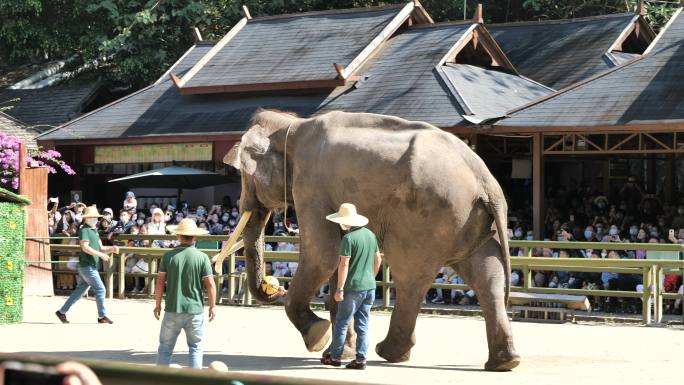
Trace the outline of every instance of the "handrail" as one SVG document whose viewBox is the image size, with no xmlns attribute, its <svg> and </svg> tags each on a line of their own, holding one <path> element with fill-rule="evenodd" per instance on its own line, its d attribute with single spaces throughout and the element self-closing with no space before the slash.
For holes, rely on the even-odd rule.
<svg viewBox="0 0 684 385">
<path fill-rule="evenodd" d="M 564 258 L 527 257 L 511 257 L 511 267 L 523 271 L 523 286 L 512 286 L 512 291 L 535 293 L 573 294 L 601 297 L 614 297 L 641 298 L 643 302 L 643 321 L 647 324 L 651 322 L 651 302 L 655 300 L 654 320 L 659 323 L 662 319 L 662 299 L 684 299 L 684 295 L 673 293 L 664 293 L 661 285 L 663 273 L 684 274 L 684 260 Z M 622 274 L 637 274 L 642 276 L 644 291 L 640 293 L 635 291 L 600 290 L 570 289 L 538 287 L 532 287 L 532 270 L 595 272 L 612 272 Z M 564 249 L 593 249 L 675 251 L 684 252 L 684 245 L 676 244 L 581 242 L 539 241 L 511 240 L 511 247 Z M 117 274 L 119 278 L 119 297 L 123 298 L 124 279 L 126 275 L 141 276 L 141 274 L 125 273 L 125 259 L 131 255 L 145 256 L 151 258 L 150 271 L 147 275 L 152 281 L 156 276 L 156 261 L 170 249 L 142 247 L 129 247 L 121 246 L 120 251 L 122 256 Z M 223 264 L 216 260 L 217 270 L 216 281 L 219 289 L 223 280 L 227 279 L 230 294 L 234 292 L 236 275 L 235 264 L 236 260 L 245 260 L 244 256 L 234 254 L 243 247 L 239 241 L 223 251 L 229 261 L 228 270 L 225 274 L 217 268 Z M 390 289 L 394 287 L 389 266 L 383 262 L 383 279 L 377 283 L 383 290 L 384 306 L 390 307 Z M 275 251 L 264 251 L 264 262 L 270 261 L 297 262 L 299 258 L 299 252 Z M 72 252 L 81 249 L 78 245 L 51 244 L 51 248 L 57 252 Z M 111 299 L 114 273 L 112 266 L 108 266 L 107 281 L 108 294 Z M 446 284 L 433 284 L 431 288 L 452 289 L 465 289 L 468 285 Z M 281 241 L 290 242 L 298 237 L 267 236 L 266 241 Z M 209 256 L 215 258 L 222 252 L 217 249 L 201 249 Z M 135 236 L 127 235 L 121 239 L 132 237 L 159 240 L 159 235 Z M 226 240 L 227 236 L 207 236 L 202 238 L 215 240 L 220 238 Z M 217 301 L 222 301 L 220 292 L 217 296 Z M 174 239 L 172 235 L 165 238 Z"/>
</svg>

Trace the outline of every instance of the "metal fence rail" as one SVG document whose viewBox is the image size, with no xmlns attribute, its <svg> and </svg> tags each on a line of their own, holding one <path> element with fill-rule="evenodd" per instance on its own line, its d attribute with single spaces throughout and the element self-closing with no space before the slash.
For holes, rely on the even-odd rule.
<svg viewBox="0 0 684 385">
<path fill-rule="evenodd" d="M 531 257 L 531 250 L 535 248 L 670 251 L 684 253 L 684 245 L 672 244 L 651 244 L 583 242 L 529 241 L 510 240 L 510 247 L 527 249 L 527 257 L 511 257 L 511 267 L 523 271 L 523 286 L 512 286 L 512 291 L 531 293 L 556 294 L 568 294 L 603 297 L 642 298 L 642 317 L 645 324 L 662 321 L 663 299 L 684 299 L 682 295 L 674 293 L 665 293 L 662 284 L 662 278 L 665 273 L 682 275 L 684 271 L 684 260 L 622 259 L 562 258 Z M 536 287 L 532 286 L 532 274 L 533 270 L 587 272 L 608 272 L 640 275 L 643 283 L 643 292 L 614 290 L 600 290 Z M 114 257 L 107 265 L 104 274 L 108 297 L 113 298 L 114 278 L 118 280 L 117 298 L 124 298 L 125 277 L 143 276 L 149 279 L 149 293 L 154 296 L 157 260 L 169 249 L 159 248 L 120 246 L 120 254 L 117 267 L 113 266 Z M 237 287 L 240 274 L 235 267 L 237 261 L 245 258 L 236 254 L 241 248 L 241 244 L 235 244 L 227 258 L 228 271 L 216 276 L 218 292 L 216 301 L 222 301 L 221 289 L 223 281 L 227 282 L 229 300 L 233 295 Z M 390 291 L 394 284 L 391 280 L 390 266 L 383 262 L 382 271 L 382 280 L 376 283 L 383 291 L 384 307 L 391 307 Z M 148 274 L 125 272 L 125 260 L 132 256 L 150 258 Z M 264 262 L 298 262 L 299 252 L 264 251 Z M 118 235 L 112 238 L 117 243 L 130 240 L 173 240 L 176 236 L 168 235 Z M 58 253 L 73 253 L 79 250 L 79 245 L 50 244 L 51 249 Z M 266 236 L 265 242 L 282 242 L 295 243 L 300 241 L 298 237 Z M 467 289 L 468 285 L 444 284 L 432 284 L 433 289 Z M 229 236 L 201 236 L 198 240 L 226 241 Z M 217 249 L 202 249 L 211 257 L 216 257 L 221 251 Z M 245 303 L 251 303 L 251 297 L 247 289 Z M 32 238 L 37 241 L 50 242 L 45 238 Z M 288 282 L 290 278 L 278 277 L 280 281 Z M 55 273 L 74 273 L 69 271 L 55 271 Z"/>
</svg>

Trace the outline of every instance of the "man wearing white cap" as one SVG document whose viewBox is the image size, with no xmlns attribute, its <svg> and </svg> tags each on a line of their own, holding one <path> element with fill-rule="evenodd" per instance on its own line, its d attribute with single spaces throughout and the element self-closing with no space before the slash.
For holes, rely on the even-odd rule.
<svg viewBox="0 0 684 385">
<path fill-rule="evenodd" d="M 109 260 L 108 254 L 114 253 L 118 254 L 119 250 L 117 246 L 103 246 L 98 233 L 95 227 L 98 221 L 101 216 L 98 212 L 96 206 L 91 206 L 86 208 L 82 215 L 84 225 L 78 230 L 78 237 L 81 248 L 78 265 L 78 271 L 80 279 L 79 283 L 60 310 L 56 311 L 55 313 L 62 323 L 70 323 L 67 319 L 66 314 L 72 305 L 82 297 L 87 291 L 89 287 L 92 287 L 95 293 L 98 312 L 98 323 L 110 324 L 114 323 L 106 316 L 104 302 L 106 290 L 98 271 L 98 264 L 99 258 L 105 262 Z"/>
<path fill-rule="evenodd" d="M 159 320 L 161 311 L 161 303 L 165 285 L 167 290 L 164 315 L 161 326 L 157 359 L 157 365 L 169 366 L 178 335 L 182 328 L 185 332 L 189 351 L 189 367 L 202 369 L 204 322 L 203 286 L 208 292 L 209 322 L 215 318 L 216 289 L 209 257 L 204 253 L 195 248 L 194 244 L 197 236 L 206 235 L 207 231 L 198 228 L 193 220 L 185 218 L 175 227 L 168 226 L 170 231 L 175 231 L 180 245 L 163 256 L 160 264 L 155 296 L 156 304 L 153 315 Z"/>
<path fill-rule="evenodd" d="M 327 216 L 326 219 L 339 224 L 346 233 L 341 241 L 337 288 L 334 298 L 339 303 L 334 326 L 331 352 L 320 361 L 326 365 L 341 366 L 341 358 L 350 321 L 354 317 L 354 329 L 357 335 L 356 344 L 356 358 L 345 366 L 349 369 L 365 369 L 368 347 L 368 326 L 371 308 L 375 298 L 375 279 L 381 263 L 381 258 L 376 237 L 370 230 L 364 227 L 368 222 L 367 218 L 358 214 L 354 205 L 350 203 L 343 203 L 340 207 L 338 212 Z"/>
</svg>

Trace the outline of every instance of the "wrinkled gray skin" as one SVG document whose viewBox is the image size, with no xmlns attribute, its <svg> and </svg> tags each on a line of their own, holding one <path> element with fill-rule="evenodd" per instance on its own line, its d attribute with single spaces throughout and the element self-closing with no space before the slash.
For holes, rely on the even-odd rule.
<svg viewBox="0 0 684 385">
<path fill-rule="evenodd" d="M 485 370 L 510 370 L 519 364 L 519 357 L 514 348 L 510 325 L 505 309 L 509 289 L 510 271 L 507 238 L 503 236 L 500 244 L 495 234 L 505 234 L 507 206 L 501 188 L 478 156 L 459 139 L 428 124 L 375 114 L 334 112 L 303 120 L 279 111 L 260 110 L 255 114 L 241 142 L 226 155 L 224 162 L 242 170 L 241 210 L 254 212 L 244 232 L 249 289 L 258 301 L 266 303 L 277 299 L 278 294 L 268 297 L 257 288 L 262 278 L 263 229 L 270 210 L 284 207 L 284 153 L 287 134 L 287 204 L 296 208 L 300 227 L 301 245 L 299 267 L 286 296 L 286 314 L 302 336 L 309 351 L 323 351 L 330 338 L 330 322 L 315 315 L 308 305 L 319 287 L 329 281 L 334 292 L 341 234 L 339 226 L 326 220 L 325 216 L 336 211 L 342 202 L 354 203 L 360 213 L 370 218 L 368 228 L 376 234 L 396 286 L 396 300 L 387 337 L 376 346 L 376 352 L 390 362 L 407 361 L 415 341 L 414 329 L 423 298 L 440 267 L 449 264 L 476 290 L 486 321 L 489 356 Z M 349 341 L 346 349 L 354 348 Z"/>
</svg>

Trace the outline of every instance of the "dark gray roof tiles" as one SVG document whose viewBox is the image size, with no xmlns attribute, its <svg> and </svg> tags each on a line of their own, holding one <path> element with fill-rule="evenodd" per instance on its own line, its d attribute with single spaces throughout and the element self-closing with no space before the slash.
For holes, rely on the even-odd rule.
<svg viewBox="0 0 684 385">
<path fill-rule="evenodd" d="M 26 144 L 30 148 L 38 148 L 35 139 L 39 132 L 28 128 L 19 121 L 10 116 L 0 112 L 0 131 L 6 135 L 16 137 Z"/>
<path fill-rule="evenodd" d="M 684 18 L 679 9 L 668 28 L 662 31 L 651 52 L 639 59 L 596 77 L 582 84 L 512 113 L 510 118 L 499 121 L 496 125 L 503 126 L 546 127 L 554 126 L 583 127 L 615 125 L 657 124 L 678 123 L 684 122 L 684 77 L 681 72 L 684 67 Z"/>
<path fill-rule="evenodd" d="M 258 107 L 287 109 L 305 116 L 312 113 L 317 105 L 323 100 L 323 96 L 293 97 L 265 97 L 239 98 L 222 95 L 181 95 L 173 84 L 162 77 L 159 82 L 69 123 L 40 137 L 39 140 L 73 140 L 118 138 L 180 134 L 187 135 L 206 133 L 217 134 L 244 130 L 251 116 Z M 174 71 L 182 72 L 187 70 L 212 47 L 204 44 L 192 47 L 175 67 Z"/>
<path fill-rule="evenodd" d="M 214 56 L 192 77 L 182 87 L 193 87 L 284 82 L 310 80 L 324 80 L 337 78 L 337 73 L 332 64 L 337 63 L 347 66 L 400 11 L 400 6 L 352 12 L 306 15 L 277 18 L 252 19 Z"/>
<path fill-rule="evenodd" d="M 463 115 L 469 115 L 468 121 L 473 122 L 501 116 L 510 109 L 527 103 L 551 92 L 548 88 L 519 76 L 495 70 L 462 64 L 448 64 L 440 68 L 444 75 L 440 76 L 436 67 L 440 61 L 472 25 L 471 23 L 445 24 L 412 28 L 386 42 L 380 53 L 358 72 L 368 78 L 343 92 L 334 93 L 324 104 L 321 111 L 341 110 L 349 112 L 367 112 L 400 116 L 406 119 L 425 121 L 439 127 L 449 127 L 464 123 Z"/>
<path fill-rule="evenodd" d="M 434 68 L 447 52 L 472 25 L 470 23 L 411 28 L 385 42 L 379 54 L 357 72 L 368 78 L 340 94 L 334 93 L 322 106 L 321 112 L 336 110 L 351 112 L 365 112 L 394 115 L 411 120 L 425 121 L 437 126 L 446 127 L 453 126 L 463 121 L 462 117 L 463 111 Z"/>
<path fill-rule="evenodd" d="M 555 89 L 559 89 L 583 80 L 614 66 L 602 58 L 626 28 L 639 17 L 633 13 L 624 13 L 569 20 L 496 24 L 488 25 L 487 28 L 518 71 L 523 75 Z"/>
<path fill-rule="evenodd" d="M 90 102 L 99 88 L 99 82 L 84 82 L 74 84 L 70 83 L 38 89 L 20 89 L 14 90 L 6 89 L 0 90 L 0 101 L 17 100 L 9 103 L 13 108 L 5 112 L 26 124 L 40 131 L 46 131 L 79 116 L 86 104 Z"/>
<path fill-rule="evenodd" d="M 510 109 L 524 105 L 551 93 L 553 90 L 523 77 L 503 72 L 465 64 L 447 64 L 443 69 L 448 79 L 463 99 L 472 114 L 470 121 L 481 121 L 504 116 Z"/>
</svg>

